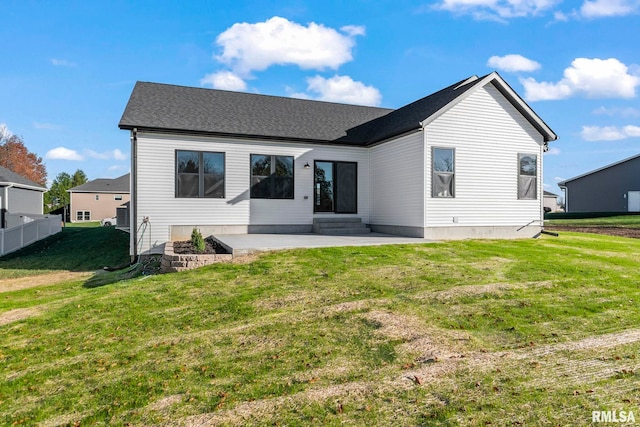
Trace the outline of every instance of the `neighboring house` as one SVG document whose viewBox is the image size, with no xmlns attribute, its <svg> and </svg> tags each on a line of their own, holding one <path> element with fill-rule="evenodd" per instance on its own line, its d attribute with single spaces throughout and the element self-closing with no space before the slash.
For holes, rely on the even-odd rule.
<svg viewBox="0 0 640 427">
<path fill-rule="evenodd" d="M 43 194 L 47 191 L 45 187 L 26 178 L 6 168 L 0 166 L 0 228 L 7 228 L 7 214 L 43 215 Z"/>
<path fill-rule="evenodd" d="M 543 206 L 544 206 L 546 212 L 554 212 L 558 211 L 558 202 L 557 200 L 559 196 L 553 193 L 544 190 L 543 196 L 544 200 Z"/>
<path fill-rule="evenodd" d="M 631 157 L 564 181 L 558 183 L 559 187 L 565 192 L 565 211 L 570 212 L 640 212 L 640 154 Z"/>
<path fill-rule="evenodd" d="M 96 179 L 72 188 L 67 191 L 70 193 L 70 202 L 71 222 L 99 221 L 105 218 L 112 218 L 116 216 L 116 211 L 117 207 L 130 200 L 130 174 L 126 174 L 122 176 L 114 179 Z"/>
<path fill-rule="evenodd" d="M 543 218 L 542 175 L 542 153 L 557 136 L 496 72 L 485 76 L 466 79 L 397 110 L 143 82 L 137 82 L 118 126 L 131 132 L 132 185 L 131 218 L 131 232 L 131 253 L 144 252 L 169 241 L 187 237 L 195 225 L 205 234 L 311 232 L 315 219 L 360 220 L 378 232 L 435 239 L 532 237 L 540 232 Z"/>
</svg>

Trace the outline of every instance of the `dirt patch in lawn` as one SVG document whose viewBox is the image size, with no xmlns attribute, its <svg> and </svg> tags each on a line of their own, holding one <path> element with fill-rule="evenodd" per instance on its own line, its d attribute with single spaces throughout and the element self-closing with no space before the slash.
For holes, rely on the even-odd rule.
<svg viewBox="0 0 640 427">
<path fill-rule="evenodd" d="M 35 315 L 39 313 L 39 310 L 35 308 L 22 308 L 20 309 L 16 309 L 0 314 L 0 326 L 28 318 Z"/>
<path fill-rule="evenodd" d="M 581 355 L 580 352 L 614 348 L 640 342 L 640 330 L 630 330 L 593 337 L 571 342 L 560 343 L 514 351 L 484 352 L 471 351 L 455 354 L 440 338 L 434 339 L 421 335 L 427 329 L 413 318 L 377 311 L 365 316 L 368 320 L 379 322 L 383 333 L 398 337 L 415 339 L 401 346 L 415 347 L 416 342 L 422 342 L 427 349 L 449 350 L 447 356 L 424 360 L 420 358 L 416 360 L 415 366 L 403 366 L 403 373 L 384 378 L 375 382 L 359 381 L 323 387 L 312 387 L 304 391 L 291 395 L 239 403 L 232 408 L 191 416 L 178 420 L 177 425 L 202 427 L 222 424 L 239 425 L 267 420 L 280 410 L 296 405 L 343 399 L 365 400 L 368 395 L 390 395 L 404 389 L 429 385 L 447 378 L 460 368 L 483 372 L 511 365 L 524 369 L 536 369 L 543 368 L 553 371 L 553 375 L 541 377 L 533 385 L 551 388 L 568 382 L 577 388 L 575 393 L 582 393 L 578 388 L 591 379 L 614 375 L 622 369 L 633 370 L 639 369 L 636 357 L 620 360 L 613 358 L 609 361 L 592 354 Z M 403 333 L 397 330 L 400 324 L 417 327 L 417 331 Z M 573 375 L 572 371 L 577 371 L 580 375 Z"/>
<path fill-rule="evenodd" d="M 548 231 L 556 232 L 563 231 L 577 232 L 601 234 L 624 237 L 635 238 L 640 239 L 640 228 L 607 227 L 595 226 L 545 226 L 544 229 Z"/>
<path fill-rule="evenodd" d="M 0 280 L 0 293 L 6 292 L 10 292 L 33 287 L 53 285 L 63 282 L 74 280 L 82 280 L 87 279 L 94 274 L 90 272 L 76 272 L 64 271 L 62 272 L 52 273 L 33 276 L 24 277 Z"/>
</svg>

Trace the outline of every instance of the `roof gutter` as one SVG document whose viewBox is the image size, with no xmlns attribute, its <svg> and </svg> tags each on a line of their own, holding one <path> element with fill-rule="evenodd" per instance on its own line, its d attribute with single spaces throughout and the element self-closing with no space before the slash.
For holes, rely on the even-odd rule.
<svg viewBox="0 0 640 427">
<path fill-rule="evenodd" d="M 0 183 L 3 188 L 2 197 L 2 203 L 0 207 L 0 228 L 6 228 L 6 215 L 8 211 L 8 192 L 9 188 L 13 187 L 13 183 Z"/>
<path fill-rule="evenodd" d="M 12 182 L 0 182 L 0 187 L 4 187 L 7 188 L 12 187 L 38 191 L 46 192 L 48 190 L 45 188 L 37 186 L 34 186 Z"/>
</svg>

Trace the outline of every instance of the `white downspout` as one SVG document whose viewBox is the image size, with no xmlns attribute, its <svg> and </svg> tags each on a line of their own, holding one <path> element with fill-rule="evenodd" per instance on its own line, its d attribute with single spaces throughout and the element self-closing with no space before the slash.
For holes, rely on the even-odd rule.
<svg viewBox="0 0 640 427">
<path fill-rule="evenodd" d="M 6 228 L 6 217 L 5 217 L 8 212 L 8 206 L 9 188 L 13 187 L 13 183 L 5 183 L 7 185 L 3 186 L 2 205 L 1 207 L 2 211 L 0 228 Z"/>
</svg>

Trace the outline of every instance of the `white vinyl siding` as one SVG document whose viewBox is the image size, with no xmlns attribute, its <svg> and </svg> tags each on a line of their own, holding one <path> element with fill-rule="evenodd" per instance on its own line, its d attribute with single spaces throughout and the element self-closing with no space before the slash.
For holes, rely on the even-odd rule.
<svg viewBox="0 0 640 427">
<path fill-rule="evenodd" d="M 533 127 L 492 84 L 480 88 L 426 126 L 427 157 L 431 156 L 431 147 L 455 147 L 455 199 L 434 198 L 427 194 L 426 227 L 453 226 L 522 226 L 532 221 L 541 219 L 542 207 L 540 197 L 536 200 L 518 200 L 518 153 L 538 154 L 537 176 L 538 180 L 537 194 L 542 194 L 542 137 Z M 431 173 L 426 173 L 426 188 L 431 189 Z M 424 163 L 432 165 L 431 158 Z"/>
<path fill-rule="evenodd" d="M 323 145 L 286 143 L 190 136 L 173 136 L 144 133 L 137 134 L 138 177 L 137 182 L 138 195 L 136 224 L 141 224 L 143 218 L 148 216 L 150 225 L 142 243 L 142 251 L 170 240 L 170 227 L 181 225 L 248 225 L 311 225 L 314 217 L 336 214 L 313 214 L 313 168 L 304 169 L 306 162 L 313 164 L 314 160 L 335 160 L 358 162 L 358 211 L 356 215 L 365 222 L 369 222 L 368 152 L 367 148 Z M 221 199 L 188 199 L 175 197 L 175 149 L 225 153 L 225 197 Z M 250 155 L 254 153 L 266 153 L 270 155 L 294 157 L 294 199 L 250 199 Z"/>
<path fill-rule="evenodd" d="M 370 148 L 371 215 L 371 224 L 395 226 L 424 227 L 424 157 L 422 132 L 417 132 Z"/>
</svg>

